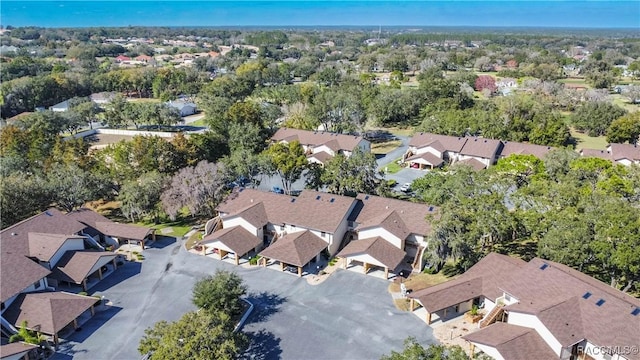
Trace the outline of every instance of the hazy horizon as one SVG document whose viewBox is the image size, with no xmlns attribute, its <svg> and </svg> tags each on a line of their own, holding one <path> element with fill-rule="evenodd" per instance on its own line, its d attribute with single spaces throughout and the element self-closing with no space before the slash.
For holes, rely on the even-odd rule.
<svg viewBox="0 0 640 360">
<path fill-rule="evenodd" d="M 341 1 L 158 1 L 24 1 L 4 0 L 1 5 L 0 22 L 3 26 L 78 27 L 164 26 L 177 27 L 346 27 L 418 27 L 535 28 L 580 29 L 640 29 L 640 2 L 636 1 Z"/>
</svg>

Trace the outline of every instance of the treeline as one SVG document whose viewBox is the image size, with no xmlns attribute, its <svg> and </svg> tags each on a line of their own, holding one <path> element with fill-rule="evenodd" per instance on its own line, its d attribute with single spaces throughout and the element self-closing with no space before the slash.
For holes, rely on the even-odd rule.
<svg viewBox="0 0 640 360">
<path fill-rule="evenodd" d="M 640 292 L 640 253 L 636 250 L 640 244 L 640 168 L 615 165 L 610 161 L 597 158 L 581 158 L 572 150 L 555 150 L 541 160 L 529 155 L 514 155 L 498 161 L 497 165 L 485 171 L 475 172 L 465 166 L 452 167 L 447 171 L 433 171 L 413 183 L 412 187 L 422 200 L 441 207 L 440 217 L 433 219 L 434 231 L 430 238 L 430 251 L 427 257 L 435 272 L 448 259 L 453 259 L 462 271 L 467 269 L 483 256 L 492 251 L 520 256 L 526 260 L 538 256 L 565 264 L 625 291 Z"/>
</svg>

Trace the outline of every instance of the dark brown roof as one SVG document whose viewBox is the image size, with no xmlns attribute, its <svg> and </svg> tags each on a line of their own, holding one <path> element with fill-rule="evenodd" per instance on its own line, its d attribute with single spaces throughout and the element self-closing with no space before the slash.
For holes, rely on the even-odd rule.
<svg viewBox="0 0 640 360">
<path fill-rule="evenodd" d="M 470 159 L 466 159 L 458 161 L 453 164 L 456 166 L 461 165 L 459 166 L 465 165 L 469 166 L 475 170 L 477 171 L 482 170 L 486 168 L 486 165 L 478 160 L 474 158 L 468 158 Z"/>
<path fill-rule="evenodd" d="M 234 214 L 254 203 L 262 202 L 269 222 L 273 224 L 288 224 L 325 232 L 334 233 L 353 208 L 356 200 L 353 198 L 308 190 L 303 190 L 299 197 L 294 197 L 251 189 L 245 189 L 240 191 L 236 191 L 231 194 L 218 206 L 217 210 L 227 214 Z"/>
<path fill-rule="evenodd" d="M 383 214 L 387 214 L 391 211 L 395 211 L 402 220 L 410 232 L 419 235 L 428 235 L 431 231 L 431 225 L 430 221 L 426 220 L 427 215 L 437 215 L 439 209 L 433 206 L 417 203 L 376 196 L 363 194 L 358 194 L 357 199 L 361 201 L 362 205 L 357 214 L 354 214 L 354 221 L 360 224 L 367 224 L 372 225 L 372 219 L 382 219 Z"/>
<path fill-rule="evenodd" d="M 434 166 L 438 166 L 442 165 L 444 161 L 431 153 L 427 152 L 424 153 L 415 155 L 414 155 L 406 159 L 406 161 L 410 161 L 423 160 L 428 164 Z"/>
<path fill-rule="evenodd" d="M 506 310 L 536 315 L 563 345 L 571 345 L 574 338 L 587 338 L 591 343 L 601 346 L 613 346 L 637 343 L 637 333 L 640 328 L 640 316 L 631 315 L 633 310 L 640 307 L 640 300 L 567 266 L 535 257 L 527 265 L 512 273 L 512 276 L 504 281 L 502 288 L 520 301 L 504 308 Z M 636 354 L 630 359 L 639 359 L 640 355 Z M 599 307 L 596 303 L 603 300 Z"/>
<path fill-rule="evenodd" d="M 500 322 L 498 322 L 485 328 L 463 336 L 465 340 L 495 348 L 504 359 L 515 360 L 546 359 L 557 359 L 558 357 L 554 352 L 534 329 Z"/>
<path fill-rule="evenodd" d="M 240 226 L 232 226 L 234 227 L 225 228 L 217 231 L 205 237 L 199 244 L 211 244 L 216 242 L 220 242 L 232 250 L 237 256 L 242 256 L 262 243 L 261 239 L 252 234 L 242 227 Z"/>
<path fill-rule="evenodd" d="M 364 222 L 358 226 L 357 230 L 360 231 L 376 227 L 380 227 L 388 231 L 397 237 L 402 240 L 406 239 L 410 233 L 409 230 L 400 216 L 395 210 L 388 210 L 376 217 L 371 218 Z"/>
<path fill-rule="evenodd" d="M 57 333 L 97 302 L 96 298 L 84 296 L 63 292 L 43 292 L 41 293 L 35 293 L 21 294 L 16 298 L 2 315 L 8 322 L 17 327 L 25 320 L 28 322 L 28 328 L 45 334 L 52 335 Z"/>
<path fill-rule="evenodd" d="M 581 149 L 580 151 L 580 155 L 584 157 L 594 157 L 601 158 L 603 159 L 612 161 L 613 160 L 612 155 L 609 151 L 604 150 L 592 149 Z"/>
<path fill-rule="evenodd" d="M 124 224 L 116 223 L 96 212 L 86 208 L 82 208 L 67 214 L 68 217 L 97 230 L 103 234 L 120 238 L 139 240 L 144 240 L 146 236 L 152 233 L 154 229 L 128 224 Z"/>
<path fill-rule="evenodd" d="M 379 236 L 374 238 L 370 238 L 352 241 L 336 256 L 341 257 L 345 257 L 356 256 L 362 254 L 367 254 L 374 258 L 387 267 L 392 270 L 396 269 L 398 265 L 402 262 L 406 254 L 403 250 L 399 249 Z"/>
<path fill-rule="evenodd" d="M 424 133 L 416 133 L 411 139 L 409 146 L 419 148 L 431 146 L 440 151 L 445 151 L 460 152 L 467 140 L 465 137 L 460 137 L 441 135 L 430 133 Z"/>
<path fill-rule="evenodd" d="M 24 342 L 18 342 L 10 343 L 4 338 L 0 338 L 0 358 L 4 359 L 12 356 L 13 355 L 24 354 L 30 351 L 38 348 L 38 346 L 33 344 L 29 344 Z"/>
<path fill-rule="evenodd" d="M 483 138 L 473 137 L 469 137 L 460 152 L 461 155 L 465 155 L 478 157 L 490 159 L 495 157 L 502 147 L 502 142 L 498 140 Z"/>
<path fill-rule="evenodd" d="M 353 151 L 363 139 L 363 138 L 359 136 L 339 134 L 327 132 L 314 131 L 286 128 L 281 128 L 272 136 L 272 140 L 277 141 L 285 141 L 289 142 L 297 139 L 301 145 L 305 145 L 315 147 L 325 144 L 335 151 L 340 150 Z"/>
<path fill-rule="evenodd" d="M 31 285 L 50 274 L 49 270 L 23 255 L 4 251 L 3 249 L 0 260 L 1 267 L 0 274 L 0 301 L 4 302 L 22 291 Z"/>
<path fill-rule="evenodd" d="M 49 262 L 51 259 L 64 243 L 69 239 L 75 238 L 83 240 L 83 238 L 66 235 L 39 233 L 32 233 L 34 232 L 28 234 L 29 250 L 29 256 L 34 257 L 41 261 Z"/>
<path fill-rule="evenodd" d="M 638 145 L 630 144 L 617 144 L 613 143 L 609 145 L 609 149 L 612 155 L 614 161 L 623 159 L 627 159 L 631 161 L 640 161 L 640 148 Z"/>
<path fill-rule="evenodd" d="M 507 157 L 513 154 L 524 155 L 532 155 L 540 159 L 543 159 L 547 153 L 555 149 L 554 147 L 525 143 L 504 141 L 503 143 L 503 147 L 500 153 L 500 157 Z"/>
<path fill-rule="evenodd" d="M 286 235 L 261 252 L 259 255 L 288 264 L 301 267 L 305 265 L 318 254 L 328 246 L 329 244 L 311 232 L 307 230 Z"/>
<path fill-rule="evenodd" d="M 104 251 L 67 251 L 58 262 L 53 270 L 52 277 L 59 280 L 81 284 L 84 279 L 89 276 L 92 269 L 102 257 L 110 257 L 115 258 L 116 254 L 112 252 Z"/>
<path fill-rule="evenodd" d="M 268 220 L 264 205 L 262 202 L 255 202 L 233 214 L 228 215 L 228 217 L 240 217 L 254 226 L 259 229 L 268 223 Z"/>
<path fill-rule="evenodd" d="M 0 232 L 0 251 L 26 255 L 29 254 L 29 247 L 28 234 L 32 232 L 39 233 L 43 233 L 69 235 L 75 235 L 82 231 L 86 226 L 75 220 L 66 216 L 58 210 L 53 208 L 48 210 L 9 227 Z"/>
<path fill-rule="evenodd" d="M 495 299 L 502 296 L 503 292 L 501 286 L 514 272 L 527 264 L 522 260 L 495 253 L 490 253 L 464 273 L 457 278 L 446 282 L 411 293 L 409 297 L 418 299 L 424 307 L 433 312 L 461 303 L 482 295 L 490 299 Z"/>
<path fill-rule="evenodd" d="M 315 159 L 323 164 L 325 164 L 333 158 L 333 156 L 326 152 L 322 151 L 320 152 L 314 153 L 307 156 L 308 160 L 309 158 L 313 158 Z"/>
</svg>

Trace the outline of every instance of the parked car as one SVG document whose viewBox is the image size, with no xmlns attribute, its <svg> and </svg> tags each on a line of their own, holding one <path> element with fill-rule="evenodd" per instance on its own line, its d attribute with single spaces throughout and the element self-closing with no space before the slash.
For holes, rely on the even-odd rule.
<svg viewBox="0 0 640 360">
<path fill-rule="evenodd" d="M 400 191 L 407 193 L 408 192 L 411 190 L 411 185 L 410 183 L 406 183 L 404 184 L 400 187 Z"/>
</svg>

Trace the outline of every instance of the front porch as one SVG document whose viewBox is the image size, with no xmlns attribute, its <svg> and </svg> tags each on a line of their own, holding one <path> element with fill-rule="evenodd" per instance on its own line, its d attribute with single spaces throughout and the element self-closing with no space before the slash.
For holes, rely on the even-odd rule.
<svg viewBox="0 0 640 360">
<path fill-rule="evenodd" d="M 399 275 L 392 272 L 386 267 L 371 264 L 353 259 L 348 258 L 344 258 L 343 265 L 342 269 L 355 272 L 362 274 L 367 275 L 386 280 L 393 280 L 399 276 Z"/>
</svg>

